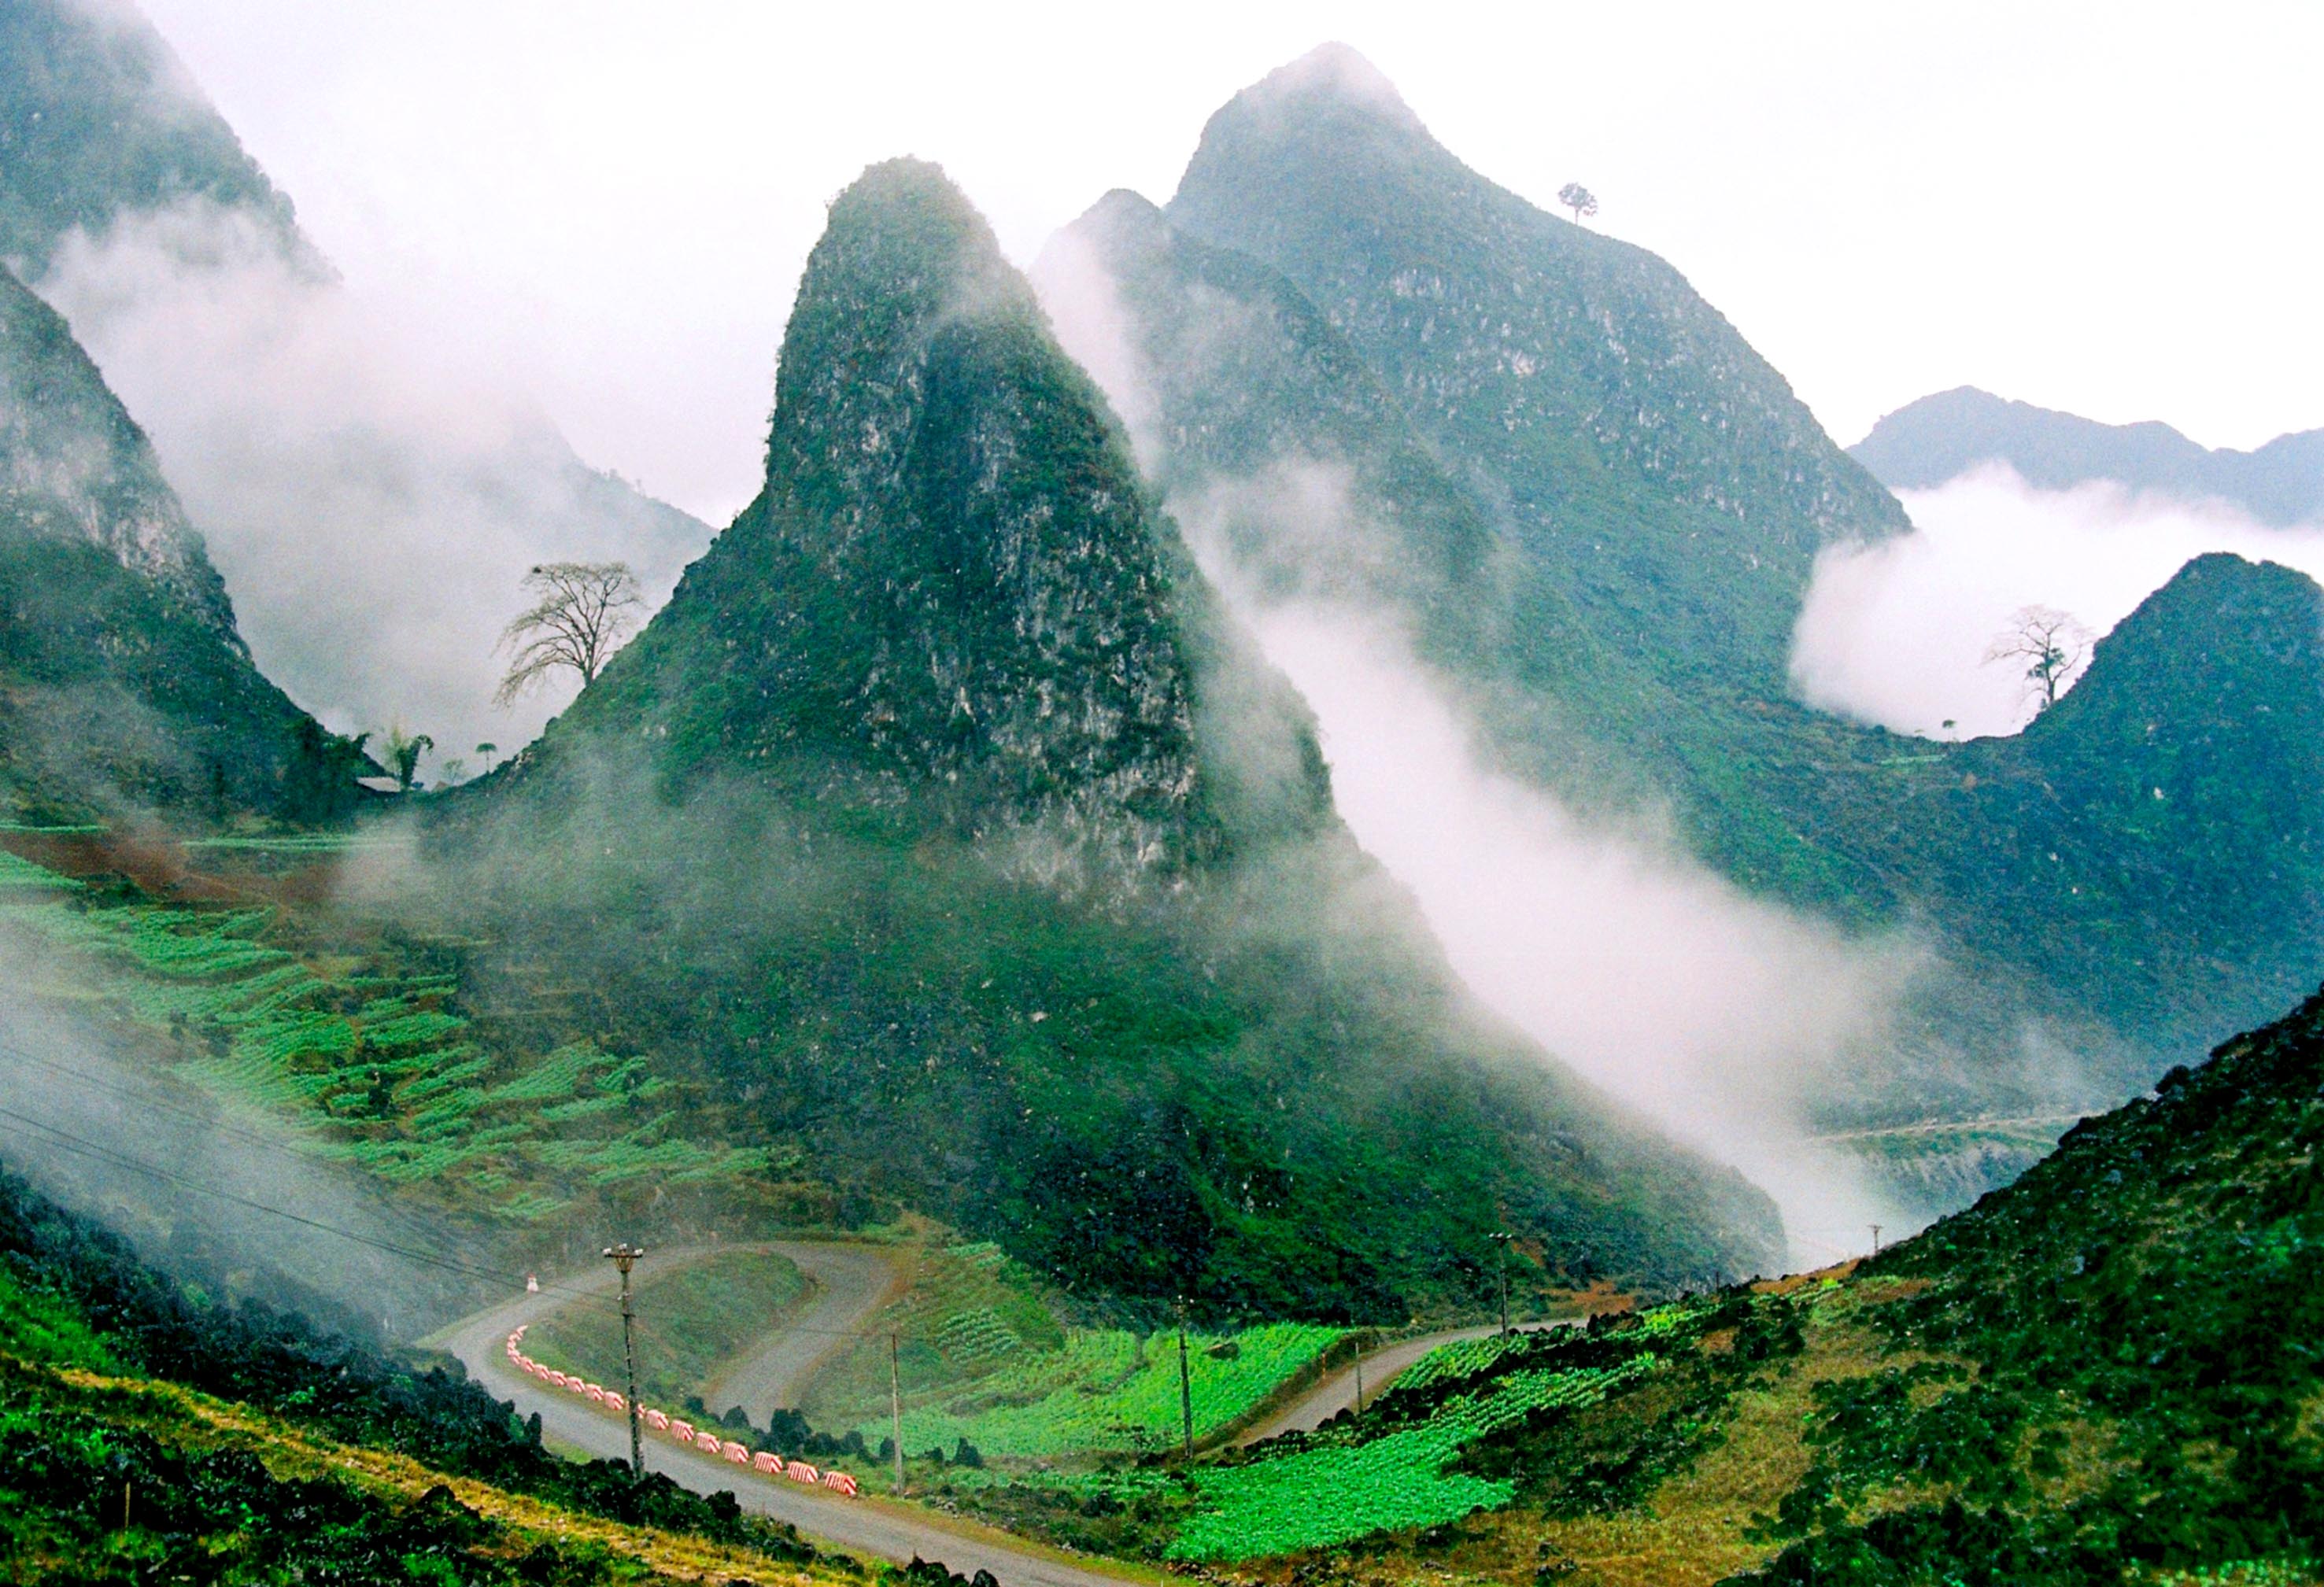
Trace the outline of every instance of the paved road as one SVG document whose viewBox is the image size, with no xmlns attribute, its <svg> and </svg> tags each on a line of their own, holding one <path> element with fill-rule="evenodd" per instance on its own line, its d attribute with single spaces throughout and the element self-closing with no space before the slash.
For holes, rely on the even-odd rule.
<svg viewBox="0 0 2324 1587">
<path fill-rule="evenodd" d="M 1251 1445 L 1292 1431 L 1310 1431 L 1355 1404 L 1358 1374 L 1353 1363 L 1320 1381 L 1312 1390 L 1236 1439 L 1238 1445 Z M 1444 1331 L 1388 1344 L 1361 1356 L 1363 1390 L 1367 1404 L 1406 1368 L 1435 1348 L 1452 1342 L 1486 1337 L 1499 1331 L 1494 1324 Z M 1517 1324 L 1517 1331 L 1530 1332 L 1577 1325 L 1571 1320 Z"/>
<path fill-rule="evenodd" d="M 853 1553 L 903 1563 L 915 1556 L 939 1561 L 964 1575 L 989 1570 L 1005 1587 L 1122 1587 L 1128 1577 L 1064 1561 L 991 1529 L 949 1524 L 905 1507 L 870 1498 L 852 1499 L 742 1472 L 727 1462 L 682 1448 L 649 1432 L 644 1443 L 648 1467 L 700 1492 L 733 1491 L 743 1507 L 796 1526 L 804 1533 Z M 458 1357 L 472 1376 L 497 1396 L 512 1401 L 520 1416 L 541 1415 L 544 1435 L 596 1455 L 627 1460 L 629 1451 L 627 1422 L 516 1370 L 506 1360 L 503 1342 L 511 1331 L 583 1296 L 610 1297 L 619 1280 L 609 1266 L 568 1275 L 454 1324 L 431 1339 Z M 700 1253 L 677 1250 L 650 1256 L 638 1265 L 641 1275 Z M 779 1388 L 783 1381 L 779 1362 L 769 1379 Z"/>
<path fill-rule="evenodd" d="M 764 1246 L 795 1262 L 814 1287 L 810 1303 L 766 1338 L 757 1351 L 722 1374 L 703 1394 L 704 1402 L 718 1412 L 740 1404 L 753 1423 L 765 1427 L 776 1407 L 797 1408 L 802 1389 L 817 1367 L 857 1333 L 901 1286 L 901 1277 L 892 1254 L 877 1247 L 779 1241 Z"/>
</svg>

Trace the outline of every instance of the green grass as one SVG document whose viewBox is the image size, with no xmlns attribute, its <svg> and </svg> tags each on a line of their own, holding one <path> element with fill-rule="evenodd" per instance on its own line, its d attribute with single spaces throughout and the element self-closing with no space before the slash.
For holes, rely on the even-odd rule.
<svg viewBox="0 0 2324 1587">
<path fill-rule="evenodd" d="M 646 1402 L 677 1408 L 687 1395 L 706 1394 L 719 1370 L 757 1341 L 800 1301 L 807 1287 L 797 1266 L 775 1251 L 735 1251 L 641 1282 L 633 1296 L 641 1398 Z M 577 1302 L 533 1324 L 526 1333 L 526 1352 L 551 1366 L 612 1387 L 621 1383 L 623 1369 L 620 1319 L 610 1299 Z"/>
</svg>

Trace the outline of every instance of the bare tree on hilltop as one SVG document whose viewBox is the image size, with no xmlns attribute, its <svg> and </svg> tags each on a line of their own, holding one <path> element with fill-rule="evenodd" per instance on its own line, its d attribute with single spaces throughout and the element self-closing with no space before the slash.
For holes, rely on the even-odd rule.
<svg viewBox="0 0 2324 1587">
<path fill-rule="evenodd" d="M 1599 212 L 1599 201 L 1587 188 L 1577 182 L 1568 182 L 1558 191 L 1557 199 L 1559 203 L 1572 210 L 1576 223 Z"/>
<path fill-rule="evenodd" d="M 1985 656 L 1986 662 L 2025 662 L 2025 693 L 2037 700 L 2037 715 L 2053 706 L 2088 660 L 2094 636 L 2070 614 L 2043 605 L 2029 605 L 2015 614 L 2006 628 L 1995 640 Z"/>
<path fill-rule="evenodd" d="M 513 652 L 511 664 L 493 697 L 496 705 L 506 706 L 560 668 L 575 670 L 585 686 L 595 679 L 622 640 L 635 629 L 643 602 L 634 573 L 626 562 L 561 562 L 534 566 L 523 581 L 523 587 L 539 597 L 536 604 L 507 624 L 499 646 Z"/>
</svg>

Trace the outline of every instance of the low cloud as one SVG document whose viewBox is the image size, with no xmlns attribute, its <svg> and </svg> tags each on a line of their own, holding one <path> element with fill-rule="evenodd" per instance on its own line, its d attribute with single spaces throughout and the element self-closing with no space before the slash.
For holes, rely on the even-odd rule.
<svg viewBox="0 0 2324 1587">
<path fill-rule="evenodd" d="M 486 739 L 508 748 L 530 739 L 566 697 L 544 694 L 506 713 L 491 706 L 501 627 L 523 604 L 518 582 L 530 565 L 549 559 L 628 559 L 657 606 L 709 536 L 706 528 L 585 468 L 542 415 L 496 371 L 492 346 L 403 306 L 368 301 L 296 255 L 263 217 L 191 202 L 122 220 L 101 238 L 69 237 L 38 288 L 62 313 L 149 438 L 225 578 L 255 660 L 294 697 L 339 730 L 383 729 L 396 722 L 432 734 L 448 756 Z"/>
<path fill-rule="evenodd" d="M 2227 504 L 2135 494 L 2104 482 L 2058 493 L 2031 487 L 2006 465 L 1992 465 L 1931 491 L 1902 494 L 1915 532 L 1873 547 L 1837 547 L 1822 554 L 1794 637 L 1793 676 L 1803 700 L 1851 718 L 1930 738 L 2014 734 L 2034 715 L 2020 669 L 1982 659 L 2014 612 L 2036 604 L 2069 613 L 2093 632 L 2105 633 L 2195 556 L 2217 550 L 2285 564 L 2324 580 L 2324 529 L 2278 530 L 2264 526 Z"/>
</svg>

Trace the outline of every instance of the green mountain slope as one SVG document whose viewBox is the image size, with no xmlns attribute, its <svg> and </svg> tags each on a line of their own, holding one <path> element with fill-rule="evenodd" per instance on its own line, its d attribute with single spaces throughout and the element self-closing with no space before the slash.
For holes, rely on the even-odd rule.
<svg viewBox="0 0 2324 1587">
<path fill-rule="evenodd" d="M 1482 1014 L 1452 979 L 1401 898 L 1340 827 L 1302 705 L 1249 650 L 1140 483 L 1101 396 L 1065 355 L 982 220 L 935 168 L 902 161 L 873 168 L 835 202 L 797 301 L 780 365 L 765 491 L 690 571 L 668 606 L 515 768 L 474 792 L 444 852 L 504 862 L 481 909 L 516 954 L 546 953 L 600 977 L 623 1050 L 654 1050 L 750 1106 L 774 1140 L 798 1140 L 820 1172 L 905 1195 L 1084 1291 L 1273 1315 L 1401 1315 L 1480 1292 L 1493 1229 L 1524 1231 L 1536 1285 L 1617 1274 L 1651 1283 L 1764 1264 L 1773 1225 L 1757 1194 L 1628 1125 L 1541 1053 Z"/>
<path fill-rule="evenodd" d="M 1018 1478 L 1012 1487 L 968 1489 L 973 1502 L 1096 1543 L 1223 1564 L 1237 1580 L 1306 1581 L 1360 1538 L 1364 1579 L 1709 1587 L 1709 1583 L 2311 1583 L 2324 1578 L 2324 1361 L 2316 1343 L 2324 1324 L 2324 995 L 2273 1025 L 2225 1044 L 2204 1067 L 2172 1070 L 2151 1096 L 2080 1125 L 2015 1185 L 1862 1263 L 1593 1321 L 1585 1331 L 1471 1341 L 1442 1349 L 1395 1379 L 1363 1413 L 1162 1482 L 1139 1473 Z"/>
<path fill-rule="evenodd" d="M 1858 929 L 1915 933 L 1942 957 L 1907 1004 L 1897 1051 L 1820 1091 L 1812 1105 L 1832 1127 L 2089 1105 L 2147 1082 L 2174 1051 L 2257 1018 L 2304 984 L 2318 940 L 2312 814 L 2268 770 L 2309 755 L 2297 712 L 2255 706 L 2310 687 L 2297 599 L 2274 569 L 2195 567 L 2111 643 L 2087 706 L 2015 739 L 1935 744 L 1809 711 L 1790 697 L 1788 641 L 1819 550 L 1904 530 L 1896 503 L 1823 435 L 1775 374 L 1665 263 L 1535 209 L 1463 168 L 1357 57 L 1329 47 L 1250 88 L 1215 115 L 1167 210 L 1115 193 L 1071 227 L 1045 262 L 1043 277 L 1098 309 L 1069 317 L 1076 351 L 1106 373 L 1159 481 L 1262 598 L 1315 600 L 1389 618 L 1459 693 L 1501 764 L 1586 808 L 1666 807 L 1692 852 L 1748 889 Z M 2193 805 L 2153 799 L 2143 724 L 2168 720 L 2209 756 Z M 2234 655 L 2239 690 L 2212 689 L 2193 657 Z"/>
<path fill-rule="evenodd" d="M 330 762 L 327 738 L 251 663 L 221 582 L 138 430 L 56 314 L 0 269 L 0 793 L 17 811 L 54 813 L 155 805 L 215 817 L 240 808 L 327 814 L 346 773 Z"/>
<path fill-rule="evenodd" d="M 2324 515 L 2324 430 L 2285 434 L 2252 451 L 2206 448 L 2160 421 L 2111 425 L 1962 387 L 1922 398 L 1881 419 L 1850 453 L 1892 489 L 1933 489 L 1984 463 L 2006 463 L 2031 485 L 2059 491 L 2098 480 L 2194 500 L 2229 501 L 2263 522 L 2282 527 L 2314 521 Z"/>
</svg>

